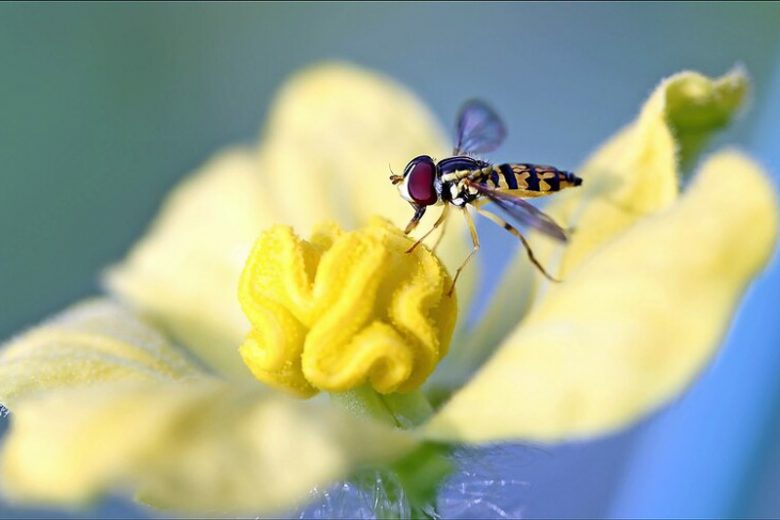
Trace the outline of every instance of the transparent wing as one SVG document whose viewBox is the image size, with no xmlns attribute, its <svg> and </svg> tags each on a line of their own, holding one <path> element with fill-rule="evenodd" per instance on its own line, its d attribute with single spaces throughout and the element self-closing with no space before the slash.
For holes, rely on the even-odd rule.
<svg viewBox="0 0 780 520">
<path fill-rule="evenodd" d="M 457 119 L 456 132 L 456 144 L 454 150 L 454 155 L 489 152 L 495 150 L 503 141 L 506 136 L 506 129 L 504 123 L 494 110 L 480 100 L 470 100 L 465 103 L 461 109 Z"/>
<path fill-rule="evenodd" d="M 469 183 L 483 195 L 500 208 L 521 225 L 533 228 L 551 237 L 564 242 L 567 240 L 566 232 L 550 217 L 526 201 L 518 197 L 475 183 Z"/>
</svg>

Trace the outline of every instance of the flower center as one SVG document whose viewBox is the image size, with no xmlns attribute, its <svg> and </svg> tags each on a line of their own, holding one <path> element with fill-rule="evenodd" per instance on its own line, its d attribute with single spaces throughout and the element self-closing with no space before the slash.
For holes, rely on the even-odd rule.
<svg viewBox="0 0 780 520">
<path fill-rule="evenodd" d="M 312 396 L 319 391 L 344 392 L 369 383 L 378 393 L 409 392 L 420 386 L 447 352 L 457 314 L 456 299 L 446 295 L 451 279 L 439 259 L 424 246 L 406 254 L 412 241 L 387 221 L 375 217 L 364 229 L 346 233 L 333 224 L 321 225 L 307 242 L 296 236 L 290 227 L 277 225 L 262 233 L 248 258 L 240 281 L 239 300 L 252 328 L 239 350 L 244 361 L 258 380 L 304 397 Z"/>
</svg>

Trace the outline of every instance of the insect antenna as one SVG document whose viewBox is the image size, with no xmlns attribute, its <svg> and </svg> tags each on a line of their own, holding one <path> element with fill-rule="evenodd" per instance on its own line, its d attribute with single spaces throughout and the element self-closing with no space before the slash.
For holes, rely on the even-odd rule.
<svg viewBox="0 0 780 520">
<path fill-rule="evenodd" d="M 393 185 L 397 185 L 403 181 L 403 176 L 397 175 L 392 171 L 392 167 L 389 163 L 388 166 L 391 176 L 390 174 L 389 179 L 391 181 Z"/>
</svg>

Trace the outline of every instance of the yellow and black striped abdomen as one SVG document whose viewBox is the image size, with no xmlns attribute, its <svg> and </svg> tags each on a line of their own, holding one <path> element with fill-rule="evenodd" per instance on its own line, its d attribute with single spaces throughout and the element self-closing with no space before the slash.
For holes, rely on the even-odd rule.
<svg viewBox="0 0 780 520">
<path fill-rule="evenodd" d="M 578 186 L 583 182 L 580 178 L 569 172 L 563 171 L 551 166 L 522 163 L 505 163 L 498 165 L 492 165 L 480 170 L 480 182 L 485 185 L 508 191 L 518 191 L 521 195 L 529 197 L 540 196 L 559 191 L 567 187 Z"/>
</svg>

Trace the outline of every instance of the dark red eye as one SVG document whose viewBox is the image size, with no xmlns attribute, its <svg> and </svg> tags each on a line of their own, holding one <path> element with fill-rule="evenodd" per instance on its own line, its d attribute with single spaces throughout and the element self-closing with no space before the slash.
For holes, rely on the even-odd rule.
<svg viewBox="0 0 780 520">
<path fill-rule="evenodd" d="M 407 174 L 407 184 L 409 196 L 418 204 L 425 206 L 435 204 L 438 198 L 434 187 L 434 183 L 436 176 L 436 168 L 432 159 L 428 156 L 421 156 L 412 160 L 406 168 Z"/>
</svg>

